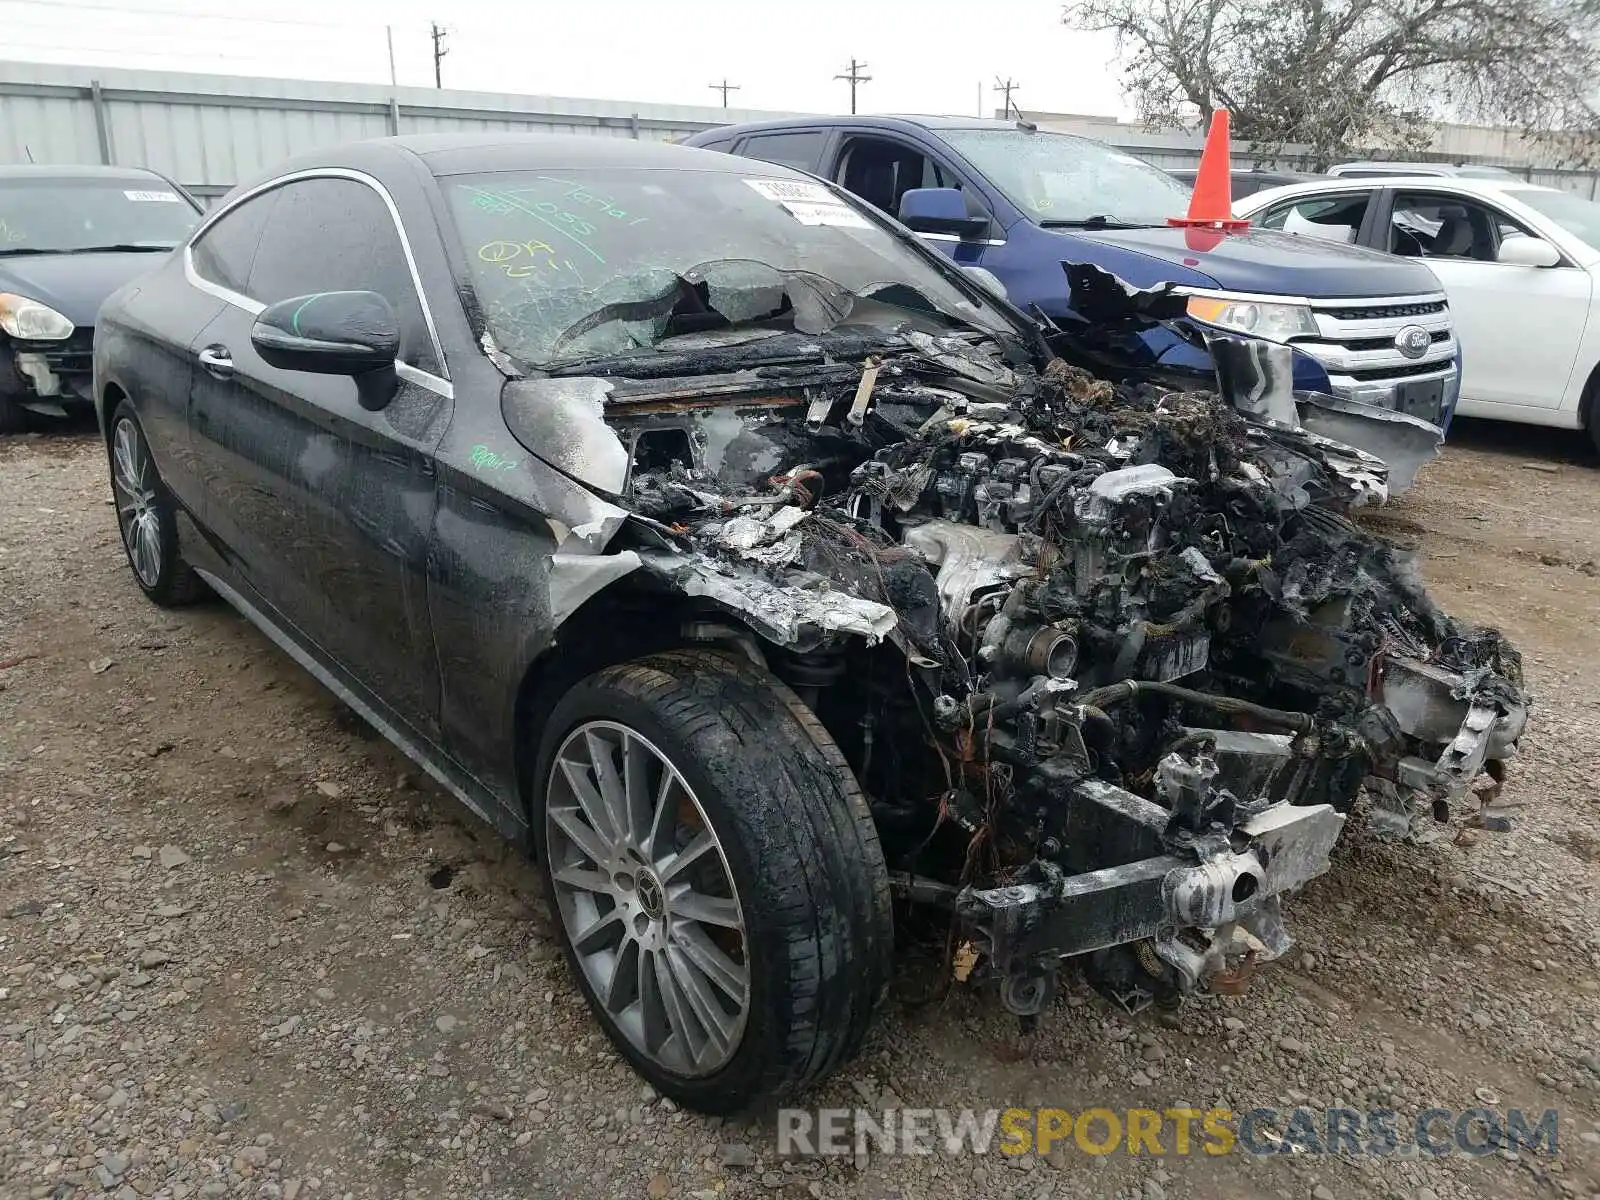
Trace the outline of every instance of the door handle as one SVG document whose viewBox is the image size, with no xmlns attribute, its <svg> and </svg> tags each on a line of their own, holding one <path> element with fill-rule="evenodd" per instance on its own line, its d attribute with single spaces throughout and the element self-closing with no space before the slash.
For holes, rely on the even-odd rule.
<svg viewBox="0 0 1600 1200">
<path fill-rule="evenodd" d="M 214 344 L 203 349 L 198 353 L 198 361 L 210 374 L 220 379 L 231 378 L 234 373 L 234 365 L 230 353 L 226 347 Z"/>
</svg>

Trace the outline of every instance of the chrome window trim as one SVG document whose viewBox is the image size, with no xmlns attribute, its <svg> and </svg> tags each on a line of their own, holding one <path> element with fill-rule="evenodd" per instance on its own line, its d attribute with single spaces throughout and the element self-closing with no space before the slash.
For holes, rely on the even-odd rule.
<svg viewBox="0 0 1600 1200">
<path fill-rule="evenodd" d="M 913 235 L 929 241 L 988 246 L 1002 246 L 1006 244 L 1005 239 L 971 239 L 952 234 L 917 231 L 913 230 Z"/>
<path fill-rule="evenodd" d="M 182 253 L 185 278 L 192 286 L 254 316 L 258 315 L 267 307 L 258 301 L 207 279 L 199 274 L 193 262 L 192 246 L 221 219 L 245 203 L 281 186 L 310 179 L 343 179 L 367 186 L 377 194 L 383 202 L 399 237 L 402 250 L 419 302 L 428 334 L 440 369 L 448 373 L 448 365 L 409 239 L 392 196 L 379 180 L 363 172 L 348 168 L 329 167 L 305 169 L 281 175 L 257 185 L 209 214 L 183 245 Z M 396 362 L 396 373 L 402 378 L 448 399 L 454 399 L 453 386 L 447 374 L 439 375 L 403 362 Z"/>
</svg>

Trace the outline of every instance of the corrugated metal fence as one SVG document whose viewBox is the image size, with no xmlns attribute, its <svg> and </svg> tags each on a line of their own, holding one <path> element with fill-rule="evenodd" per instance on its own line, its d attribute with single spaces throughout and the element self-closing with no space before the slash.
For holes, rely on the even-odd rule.
<svg viewBox="0 0 1600 1200">
<path fill-rule="evenodd" d="M 491 130 L 558 133 L 670 141 L 722 124 L 802 114 L 463 91 L 0 62 L 0 163 L 104 163 L 151 167 L 173 178 L 204 199 L 219 196 L 239 181 L 293 154 L 344 141 L 392 134 Z M 1190 135 L 1131 133 L 1113 126 L 1079 129 L 1166 169 L 1194 167 L 1203 141 Z M 1532 181 L 1600 199 L 1600 176 L 1591 171 L 1519 164 L 1499 159 L 1474 159 L 1507 167 Z M 1235 166 L 1252 166 L 1249 147 L 1234 146 Z M 1278 165 L 1291 170 L 1303 165 L 1291 152 Z M 1051 113 L 1037 115 L 1048 128 Z"/>
<path fill-rule="evenodd" d="M 168 175 L 201 197 L 217 197 L 237 182 L 291 155 L 338 142 L 396 134 L 491 130 L 558 133 L 669 141 L 727 122 L 768 119 L 792 114 L 695 106 L 672 106 L 506 94 L 77 67 L 26 63 L 0 63 L 0 163 L 105 163 L 149 167 Z"/>
</svg>

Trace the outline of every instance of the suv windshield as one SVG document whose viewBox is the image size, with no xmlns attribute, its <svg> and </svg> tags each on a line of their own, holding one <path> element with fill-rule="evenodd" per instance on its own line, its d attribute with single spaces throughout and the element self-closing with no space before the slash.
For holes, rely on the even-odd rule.
<svg viewBox="0 0 1600 1200">
<path fill-rule="evenodd" d="M 935 131 L 1016 205 L 1043 225 L 1105 222 L 1123 225 L 1164 225 L 1168 218 L 1184 214 L 1191 189 L 1149 163 L 1092 140 L 1069 135 L 1009 129 L 952 129 Z"/>
<path fill-rule="evenodd" d="M 1592 247 L 1600 250 L 1600 204 L 1565 191 L 1528 189 L 1508 191 L 1516 199 L 1547 217 Z"/>
<path fill-rule="evenodd" d="M 1016 332 L 997 308 L 969 299 L 947 276 L 855 206 L 816 181 L 756 174 L 766 168 L 754 165 L 751 173 L 612 169 L 452 176 L 442 179 L 485 320 L 500 347 L 525 363 L 539 366 L 656 345 L 668 338 L 744 326 L 819 334 L 838 327 L 916 328 L 934 332 L 968 324 L 993 332 Z"/>
<path fill-rule="evenodd" d="M 0 178 L 0 255 L 80 252 L 102 249 L 165 251 L 173 248 L 186 237 L 200 217 L 196 209 L 180 194 L 159 178 L 140 179 L 48 178 Z"/>
</svg>

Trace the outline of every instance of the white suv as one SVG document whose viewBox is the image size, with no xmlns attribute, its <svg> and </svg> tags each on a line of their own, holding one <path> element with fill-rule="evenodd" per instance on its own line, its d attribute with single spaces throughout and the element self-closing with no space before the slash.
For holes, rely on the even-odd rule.
<svg viewBox="0 0 1600 1200">
<path fill-rule="evenodd" d="M 1600 204 L 1569 193 L 1510 179 L 1405 176 L 1382 178 L 1336 178 L 1262 191 L 1238 201 L 1234 212 L 1259 226 L 1321 239 L 1362 245 L 1426 261 L 1447 294 L 1463 354 L 1460 414 L 1587 430 L 1600 449 L 1600 413 L 1595 412 L 1600 383 L 1600 323 L 1592 319 L 1600 264 Z"/>
</svg>

